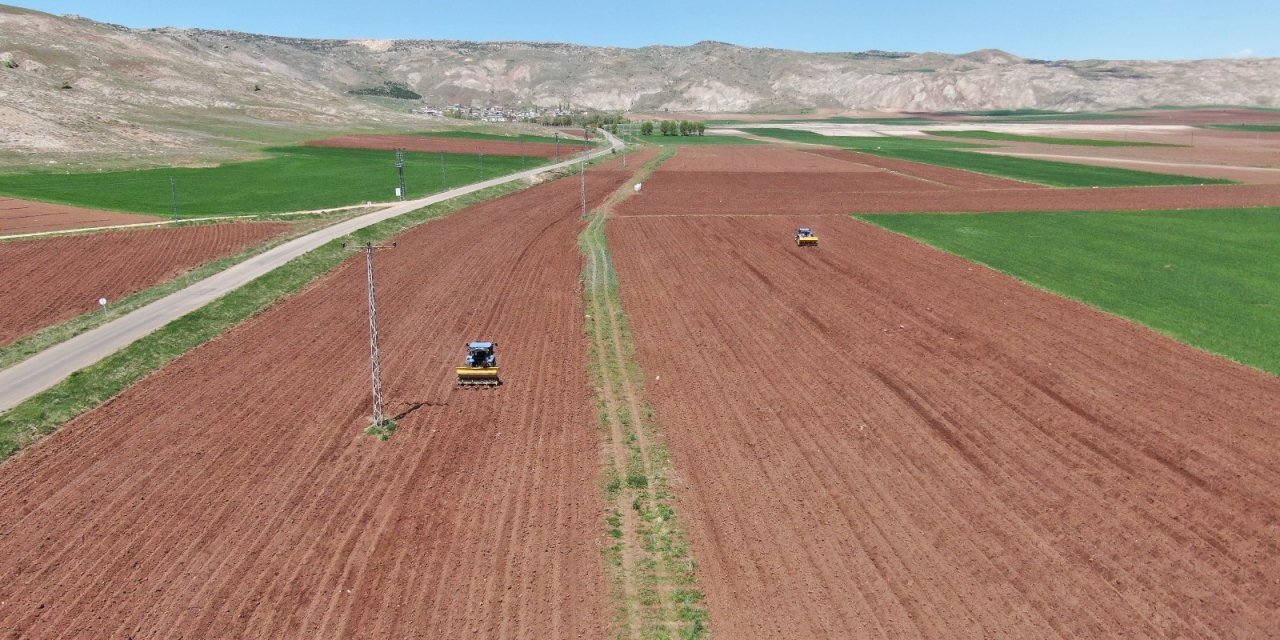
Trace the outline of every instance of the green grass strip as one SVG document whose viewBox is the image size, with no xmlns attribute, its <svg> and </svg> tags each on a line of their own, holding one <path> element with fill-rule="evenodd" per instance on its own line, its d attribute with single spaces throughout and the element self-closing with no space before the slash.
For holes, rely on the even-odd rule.
<svg viewBox="0 0 1280 640">
<path fill-rule="evenodd" d="M 628 388 L 643 399 L 645 378 L 637 358 L 629 323 L 622 306 L 618 281 L 604 231 L 607 214 L 597 209 L 579 238 L 579 246 L 587 261 L 583 273 L 584 302 L 588 313 L 589 374 L 597 390 L 600 432 L 607 448 L 613 447 L 611 424 L 618 424 L 628 453 L 621 469 L 610 454 L 601 474 L 602 493 L 606 506 L 604 517 L 605 532 L 611 542 L 603 551 L 617 605 L 612 621 L 614 637 L 675 638 L 696 639 L 709 637 L 708 616 L 696 579 L 696 562 L 691 556 L 682 523 L 678 519 L 670 479 L 675 474 L 653 406 L 642 400 L 639 416 L 634 417 L 626 400 Z M 631 549 L 635 563 L 629 576 L 623 566 L 625 536 L 619 500 L 635 513 L 637 549 Z M 677 150 L 668 146 L 636 173 L 635 179 L 643 179 Z M 636 611 L 640 629 L 631 628 L 629 612 Z M 614 330 L 619 334 L 621 353 L 611 345 Z M 592 280 L 592 263 L 598 260 L 599 280 Z M 634 601 L 627 600 L 625 584 L 633 585 Z M 614 397 L 616 405 L 611 412 L 605 394 Z M 607 345 L 601 354 L 597 336 Z M 620 198 L 614 197 L 605 206 L 605 210 Z"/>
<path fill-rule="evenodd" d="M 167 216 L 172 215 L 175 195 L 179 219 L 194 216 L 275 213 L 325 209 L 364 203 L 393 201 L 398 180 L 394 151 L 295 146 L 268 149 L 271 158 L 202 168 L 172 168 L 91 173 L 0 175 L 0 192 L 9 196 L 99 209 Z M 405 171 L 408 199 L 416 199 L 451 188 L 549 163 L 545 158 L 407 152 Z"/>
<path fill-rule="evenodd" d="M 1275 276 L 1280 270 L 1280 208 L 1270 208 L 1132 212 L 866 215 L 856 217 L 999 270 L 1032 284 L 1154 328 L 1178 340 L 1280 376 L 1280 279 Z"/>
<path fill-rule="evenodd" d="M 1232 184 L 1230 180 L 1165 174 L 1037 159 L 967 152 L 966 148 L 978 148 L 982 146 L 932 138 L 825 136 L 810 132 L 785 129 L 758 128 L 750 130 L 757 134 L 792 141 L 826 145 L 911 161 L 965 170 L 1044 185 L 1062 187 L 1115 187 Z"/>
<path fill-rule="evenodd" d="M 32 397 L 0 415 L 0 459 L 6 458 L 38 437 L 52 432 L 77 416 L 99 405 L 165 364 L 204 343 L 321 277 L 352 254 L 341 247 L 342 241 L 381 242 L 410 228 L 473 204 L 518 190 L 523 183 L 516 181 L 436 204 L 364 228 L 343 239 L 329 242 L 203 307 L 170 323 L 99 362 L 74 373 L 61 383 Z"/>
<path fill-rule="evenodd" d="M 1201 125 L 1201 128 L 1223 130 L 1260 133 L 1275 132 L 1280 132 L 1280 125 L 1246 124 L 1212 124 L 1210 125 Z"/>
<path fill-rule="evenodd" d="M 1107 147 L 1183 147 L 1187 145 L 1181 145 L 1133 141 L 1124 141 L 1024 135 L 977 130 L 965 130 L 961 131 L 927 131 L 930 135 L 942 137 L 1004 141 L 1076 146 Z"/>
<path fill-rule="evenodd" d="M 941 114 L 953 116 L 958 115 L 985 118 L 1001 121 L 1077 121 L 1142 118 L 1141 114 L 1131 114 L 1088 112 L 1064 112 L 1036 109 L 1001 109 L 997 110 L 952 111 Z"/>
</svg>

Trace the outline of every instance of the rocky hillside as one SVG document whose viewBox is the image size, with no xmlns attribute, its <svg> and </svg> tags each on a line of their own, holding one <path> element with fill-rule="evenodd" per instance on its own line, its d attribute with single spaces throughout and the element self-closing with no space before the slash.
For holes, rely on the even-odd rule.
<svg viewBox="0 0 1280 640">
<path fill-rule="evenodd" d="M 282 125 L 291 131 L 365 126 L 393 128 L 422 124 L 421 120 L 346 93 L 398 81 L 433 103 L 571 105 L 626 111 L 787 112 L 814 109 L 919 111 L 1034 108 L 1075 111 L 1162 105 L 1226 104 L 1280 107 L 1280 59 L 1177 61 L 1039 61 L 990 50 L 958 55 L 879 52 L 808 53 L 705 42 L 687 47 L 605 48 L 558 44 L 505 42 L 309 40 L 217 31 L 165 29 L 134 30 L 73 17 L 57 17 L 0 4 L 0 152 L 79 150 L 138 153 L 225 143 L 246 131 Z"/>
</svg>

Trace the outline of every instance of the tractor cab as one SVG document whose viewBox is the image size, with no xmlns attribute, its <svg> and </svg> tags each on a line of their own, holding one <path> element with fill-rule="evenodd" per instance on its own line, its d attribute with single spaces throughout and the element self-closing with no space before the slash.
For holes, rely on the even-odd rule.
<svg viewBox="0 0 1280 640">
<path fill-rule="evenodd" d="M 797 230 L 795 237 L 795 240 L 798 246 L 816 246 L 818 241 L 811 228 L 806 227 L 802 227 Z"/>
</svg>

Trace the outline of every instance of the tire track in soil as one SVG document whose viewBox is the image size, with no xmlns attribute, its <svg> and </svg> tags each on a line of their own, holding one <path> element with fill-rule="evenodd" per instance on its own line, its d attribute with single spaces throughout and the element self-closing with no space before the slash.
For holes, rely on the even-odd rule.
<svg viewBox="0 0 1280 640">
<path fill-rule="evenodd" d="M 560 180 L 460 211 L 400 235 L 397 249 L 376 255 L 386 395 L 391 413 L 405 412 L 395 437 L 384 443 L 364 435 L 369 399 L 363 260 L 353 258 L 307 289 L 179 359 L 0 467 L 0 549 L 9 561 L 0 570 L 0 626 L 26 637 L 510 637 L 600 637 L 606 634 L 607 589 L 598 554 L 597 443 L 583 362 L 581 258 L 566 249 L 581 228 L 577 181 Z M 490 391 L 457 390 L 451 376 L 465 341 L 483 335 L 500 342 L 506 385 Z M 597 204 L 627 178 L 607 166 L 592 172 L 588 198 Z"/>
<path fill-rule="evenodd" d="M 1267 454 L 1280 444 L 1280 380 L 1170 341 L 1144 328 L 1020 284 L 1008 277 L 855 221 L 825 218 L 817 251 L 801 251 L 789 239 L 805 218 L 769 217 L 615 218 L 607 228 L 642 367 L 662 379 L 648 386 L 683 478 L 681 501 L 714 629 L 728 637 L 1264 637 L 1280 626 L 1280 552 L 1275 534 L 1280 466 Z"/>
</svg>

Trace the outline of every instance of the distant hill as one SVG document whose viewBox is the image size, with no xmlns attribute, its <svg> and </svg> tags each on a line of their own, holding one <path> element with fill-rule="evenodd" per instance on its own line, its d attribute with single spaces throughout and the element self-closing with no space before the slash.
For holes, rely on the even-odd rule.
<svg viewBox="0 0 1280 640">
<path fill-rule="evenodd" d="M 868 51 L 856 53 L 810 53 L 705 42 L 686 47 L 658 46 L 631 49 L 517 42 L 311 40 L 209 30 L 133 29 L 0 5 L 0 152 L 92 150 L 146 154 L 158 149 L 254 142 L 233 140 L 244 128 L 279 126 L 321 130 L 356 125 L 378 127 L 407 126 L 421 120 L 356 93 L 383 95 L 390 86 L 433 103 L 571 105 L 598 109 L 655 112 L 793 112 L 816 109 L 914 111 L 1009 109 L 1099 110 L 1160 105 L 1227 104 L 1280 107 L 1280 59 L 1234 59 L 1187 61 L 1041 61 L 989 49 L 962 55 Z"/>
</svg>

